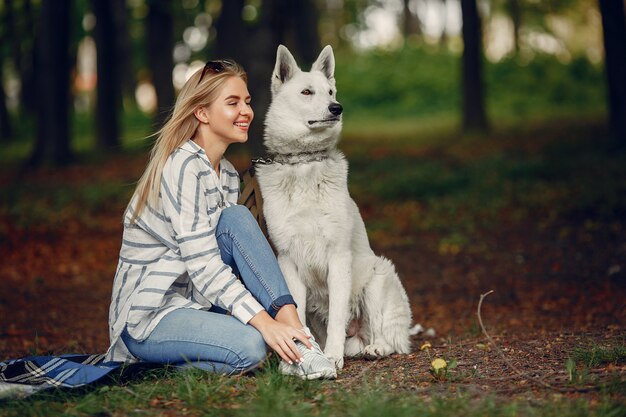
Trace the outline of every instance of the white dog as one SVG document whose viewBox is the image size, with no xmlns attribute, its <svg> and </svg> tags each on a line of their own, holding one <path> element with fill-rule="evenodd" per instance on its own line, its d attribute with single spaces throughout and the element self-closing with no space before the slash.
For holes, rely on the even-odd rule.
<svg viewBox="0 0 626 417">
<path fill-rule="evenodd" d="M 332 48 L 326 45 L 309 72 L 301 71 L 287 48 L 280 44 L 271 83 L 272 101 L 266 117 L 265 144 L 274 160 L 255 166 L 264 201 L 263 210 L 270 238 L 277 252 L 278 260 L 297 305 L 300 320 L 309 326 L 328 357 L 339 368 L 343 367 L 343 357 L 362 355 L 373 359 L 395 353 L 408 353 L 410 349 L 409 332 L 411 313 L 406 293 L 390 261 L 374 254 L 370 247 L 364 224 L 355 203 L 349 195 L 347 183 L 348 165 L 344 156 L 336 147 L 340 135 L 342 106 L 337 102 L 334 74 L 335 63 Z"/>
</svg>

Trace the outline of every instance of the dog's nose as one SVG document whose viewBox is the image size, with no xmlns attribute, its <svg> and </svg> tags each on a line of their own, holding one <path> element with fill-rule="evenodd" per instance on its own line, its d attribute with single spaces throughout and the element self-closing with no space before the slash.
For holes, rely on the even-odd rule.
<svg viewBox="0 0 626 417">
<path fill-rule="evenodd" d="M 331 113 L 336 116 L 338 116 L 342 113 L 343 109 L 343 107 L 338 103 L 331 103 L 328 108 Z"/>
</svg>

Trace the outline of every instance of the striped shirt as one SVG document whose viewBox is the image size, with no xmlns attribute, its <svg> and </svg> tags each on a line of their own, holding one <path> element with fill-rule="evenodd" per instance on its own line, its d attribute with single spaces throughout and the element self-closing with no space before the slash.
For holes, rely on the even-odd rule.
<svg viewBox="0 0 626 417">
<path fill-rule="evenodd" d="M 144 340 L 167 313 L 179 308 L 209 309 L 214 304 L 226 310 L 245 324 L 263 308 L 222 260 L 214 231 L 222 209 L 235 204 L 239 195 L 239 176 L 230 162 L 223 158 L 220 163 L 220 176 L 216 173 L 202 148 L 190 139 L 171 154 L 163 169 L 158 207 L 147 206 L 134 223 L 130 222 L 136 202 L 134 197 L 125 214 L 123 239 L 113 286 L 109 317 L 110 346 L 105 360 L 131 362 L 138 360 L 127 350 L 120 336 L 125 327 L 135 340 Z"/>
</svg>

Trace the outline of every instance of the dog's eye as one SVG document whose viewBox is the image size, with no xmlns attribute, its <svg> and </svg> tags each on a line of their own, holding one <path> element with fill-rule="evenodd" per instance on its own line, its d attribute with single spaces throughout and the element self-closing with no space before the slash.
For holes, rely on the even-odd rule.
<svg viewBox="0 0 626 417">
<path fill-rule="evenodd" d="M 305 90 L 302 90 L 301 94 L 306 95 L 310 95 L 312 94 L 311 90 L 307 89 L 303 89 Z"/>
<path fill-rule="evenodd" d="M 329 90 L 329 95 L 331 95 L 332 97 L 333 91 L 331 90 Z"/>
</svg>

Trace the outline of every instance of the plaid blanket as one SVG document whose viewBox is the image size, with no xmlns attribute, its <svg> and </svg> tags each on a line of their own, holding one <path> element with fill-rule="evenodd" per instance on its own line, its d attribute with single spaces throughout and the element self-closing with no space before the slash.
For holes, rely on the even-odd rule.
<svg viewBox="0 0 626 417">
<path fill-rule="evenodd" d="M 112 372 L 121 369 L 123 362 L 104 362 L 104 354 L 92 355 L 39 356 L 0 362 L 0 398 L 25 396 L 43 389 L 54 387 L 75 388 L 99 381 Z"/>
</svg>

